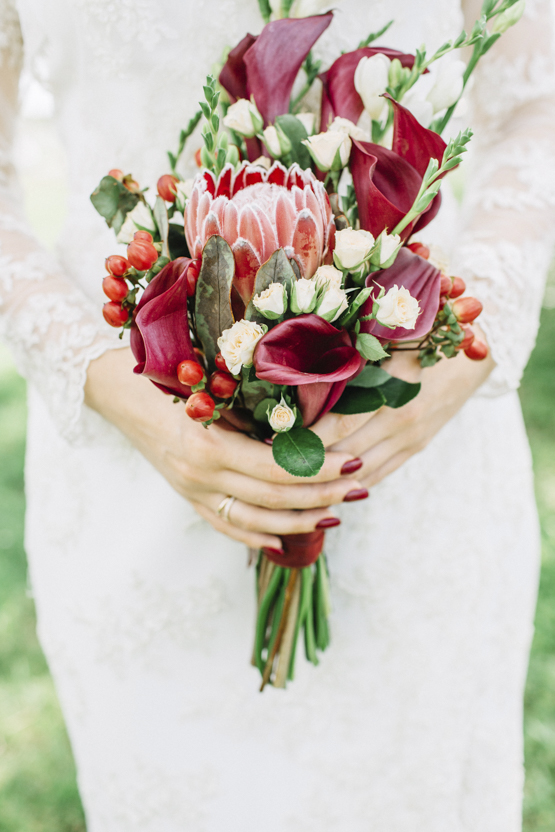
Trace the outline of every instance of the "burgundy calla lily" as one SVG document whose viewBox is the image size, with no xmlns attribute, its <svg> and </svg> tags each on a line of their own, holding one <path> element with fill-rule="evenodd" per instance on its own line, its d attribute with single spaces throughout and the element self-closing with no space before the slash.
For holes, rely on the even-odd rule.
<svg viewBox="0 0 555 832">
<path fill-rule="evenodd" d="M 403 67 L 412 68 L 416 56 L 385 47 L 365 47 L 342 55 L 335 61 L 327 71 L 319 76 L 323 84 L 322 106 L 321 113 L 321 130 L 326 130 L 330 122 L 336 117 L 346 118 L 356 124 L 362 114 L 364 107 L 362 99 L 355 88 L 354 79 L 356 70 L 359 63 L 364 57 L 371 57 L 377 54 L 383 54 L 392 60 L 397 57 Z"/>
<path fill-rule="evenodd" d="M 406 288 L 419 302 L 421 311 L 417 319 L 415 328 L 411 330 L 400 327 L 392 329 L 382 326 L 375 320 L 361 322 L 361 332 L 369 333 L 385 341 L 402 341 L 420 339 L 431 330 L 439 308 L 441 272 L 426 260 L 406 248 L 401 248 L 394 263 L 390 268 L 369 275 L 366 281 L 367 286 L 375 286 L 374 298 L 378 296 L 381 286 L 386 292 L 395 285 Z M 362 307 L 361 317 L 371 313 L 374 299 L 372 296 Z"/>
<path fill-rule="evenodd" d="M 249 34 L 231 51 L 219 77 L 220 82 L 234 100 L 253 97 L 258 108 L 266 123 L 273 123 L 278 115 L 288 113 L 291 93 L 297 75 L 304 61 L 314 44 L 331 23 L 333 17 L 331 13 L 303 18 L 287 18 L 268 23 L 257 38 Z"/>
<path fill-rule="evenodd" d="M 197 360 L 190 337 L 187 315 L 187 295 L 186 274 L 192 260 L 182 257 L 171 262 L 153 279 L 143 294 L 137 307 L 134 325 L 131 331 L 131 347 L 137 362 L 134 372 L 147 377 L 164 392 L 184 398 L 188 397 L 191 392 L 190 388 L 180 383 L 177 377 L 177 365 L 184 360 Z"/>
<path fill-rule="evenodd" d="M 330 323 L 316 315 L 310 314 L 289 319 L 272 328 L 258 343 L 254 356 L 254 364 L 258 378 L 277 384 L 297 386 L 299 403 L 305 426 L 310 425 L 332 408 L 342 394 L 348 380 L 360 371 L 362 360 L 360 355 L 353 346 L 349 334 L 344 330 L 338 330 Z"/>
<path fill-rule="evenodd" d="M 391 151 L 375 143 L 354 141 L 351 156 L 351 171 L 358 203 L 361 227 L 377 237 L 384 229 L 391 233 L 397 224 L 410 211 L 421 185 L 423 176 L 431 158 L 442 159 L 446 145 L 439 135 L 423 127 L 408 110 L 390 98 L 395 109 L 393 145 Z M 403 230 L 402 238 L 407 239 L 411 234 L 427 225 L 436 215 L 440 206 L 440 193 L 424 213 Z"/>
</svg>

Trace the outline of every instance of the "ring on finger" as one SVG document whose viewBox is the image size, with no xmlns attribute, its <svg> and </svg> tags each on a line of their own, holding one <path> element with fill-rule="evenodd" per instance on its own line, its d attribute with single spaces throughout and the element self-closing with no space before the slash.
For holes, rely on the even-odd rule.
<svg viewBox="0 0 555 832">
<path fill-rule="evenodd" d="M 236 500 L 236 498 L 232 496 L 227 496 L 222 500 L 217 509 L 217 514 L 223 518 L 226 522 L 230 522 L 230 512 L 233 505 Z"/>
</svg>

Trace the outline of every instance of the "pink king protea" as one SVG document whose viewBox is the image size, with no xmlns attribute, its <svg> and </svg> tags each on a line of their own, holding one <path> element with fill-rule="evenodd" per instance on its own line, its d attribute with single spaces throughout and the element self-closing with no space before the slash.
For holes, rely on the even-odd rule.
<svg viewBox="0 0 555 832">
<path fill-rule="evenodd" d="M 326 191 L 310 170 L 303 171 L 297 164 L 287 169 L 277 161 L 269 170 L 245 163 L 235 172 L 231 166 L 226 166 L 217 180 L 208 170 L 198 175 L 185 212 L 185 233 L 192 258 L 200 257 L 206 242 L 212 235 L 219 235 L 225 239 L 233 251 L 236 267 L 234 284 L 244 304 L 248 304 L 252 296 L 256 273 L 278 248 L 283 248 L 287 256 L 297 262 L 302 277 L 311 278 L 320 265 L 332 262 L 335 231 L 334 219 Z"/>
</svg>

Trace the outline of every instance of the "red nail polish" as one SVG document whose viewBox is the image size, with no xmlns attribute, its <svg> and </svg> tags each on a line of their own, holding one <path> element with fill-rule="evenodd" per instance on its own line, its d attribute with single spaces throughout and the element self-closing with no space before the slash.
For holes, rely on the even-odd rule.
<svg viewBox="0 0 555 832">
<path fill-rule="evenodd" d="M 343 501 L 346 502 L 351 502 L 361 500 L 368 498 L 369 494 L 368 490 L 365 488 L 361 488 L 359 489 L 355 489 L 347 493 Z"/>
<path fill-rule="evenodd" d="M 342 467 L 340 473 L 342 475 L 348 475 L 353 473 L 359 470 L 363 466 L 363 462 L 361 458 L 356 458 L 345 463 Z"/>
<path fill-rule="evenodd" d="M 341 522 L 339 518 L 332 517 L 322 519 L 316 526 L 315 529 L 324 529 L 334 527 L 340 525 Z"/>
<path fill-rule="evenodd" d="M 276 549 L 268 547 L 265 547 L 262 549 L 263 553 L 270 555 L 278 556 L 282 557 L 285 553 L 283 549 Z"/>
</svg>

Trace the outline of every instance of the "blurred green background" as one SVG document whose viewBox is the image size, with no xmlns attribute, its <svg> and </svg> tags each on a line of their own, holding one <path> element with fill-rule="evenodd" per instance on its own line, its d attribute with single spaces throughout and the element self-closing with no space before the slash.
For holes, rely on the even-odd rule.
<svg viewBox="0 0 555 832">
<path fill-rule="evenodd" d="M 0 832 L 84 832 L 85 826 L 76 785 L 73 762 L 55 692 L 35 634 L 34 605 L 27 591 L 25 554 L 22 546 L 24 514 L 23 470 L 26 414 L 24 382 L 19 378 L 6 351 L 0 345 Z M 555 273 L 549 281 L 538 342 L 521 386 L 521 397 L 535 462 L 537 496 L 542 523 L 543 545 L 543 567 L 535 634 L 526 695 L 526 759 L 525 832 L 553 832 L 555 828 L 555 627 L 555 372 Z M 60 149 L 46 120 L 35 119 L 23 124 L 18 137 L 18 165 L 26 196 L 28 215 L 39 237 L 50 247 L 62 223 L 65 203 L 63 165 Z"/>
</svg>

